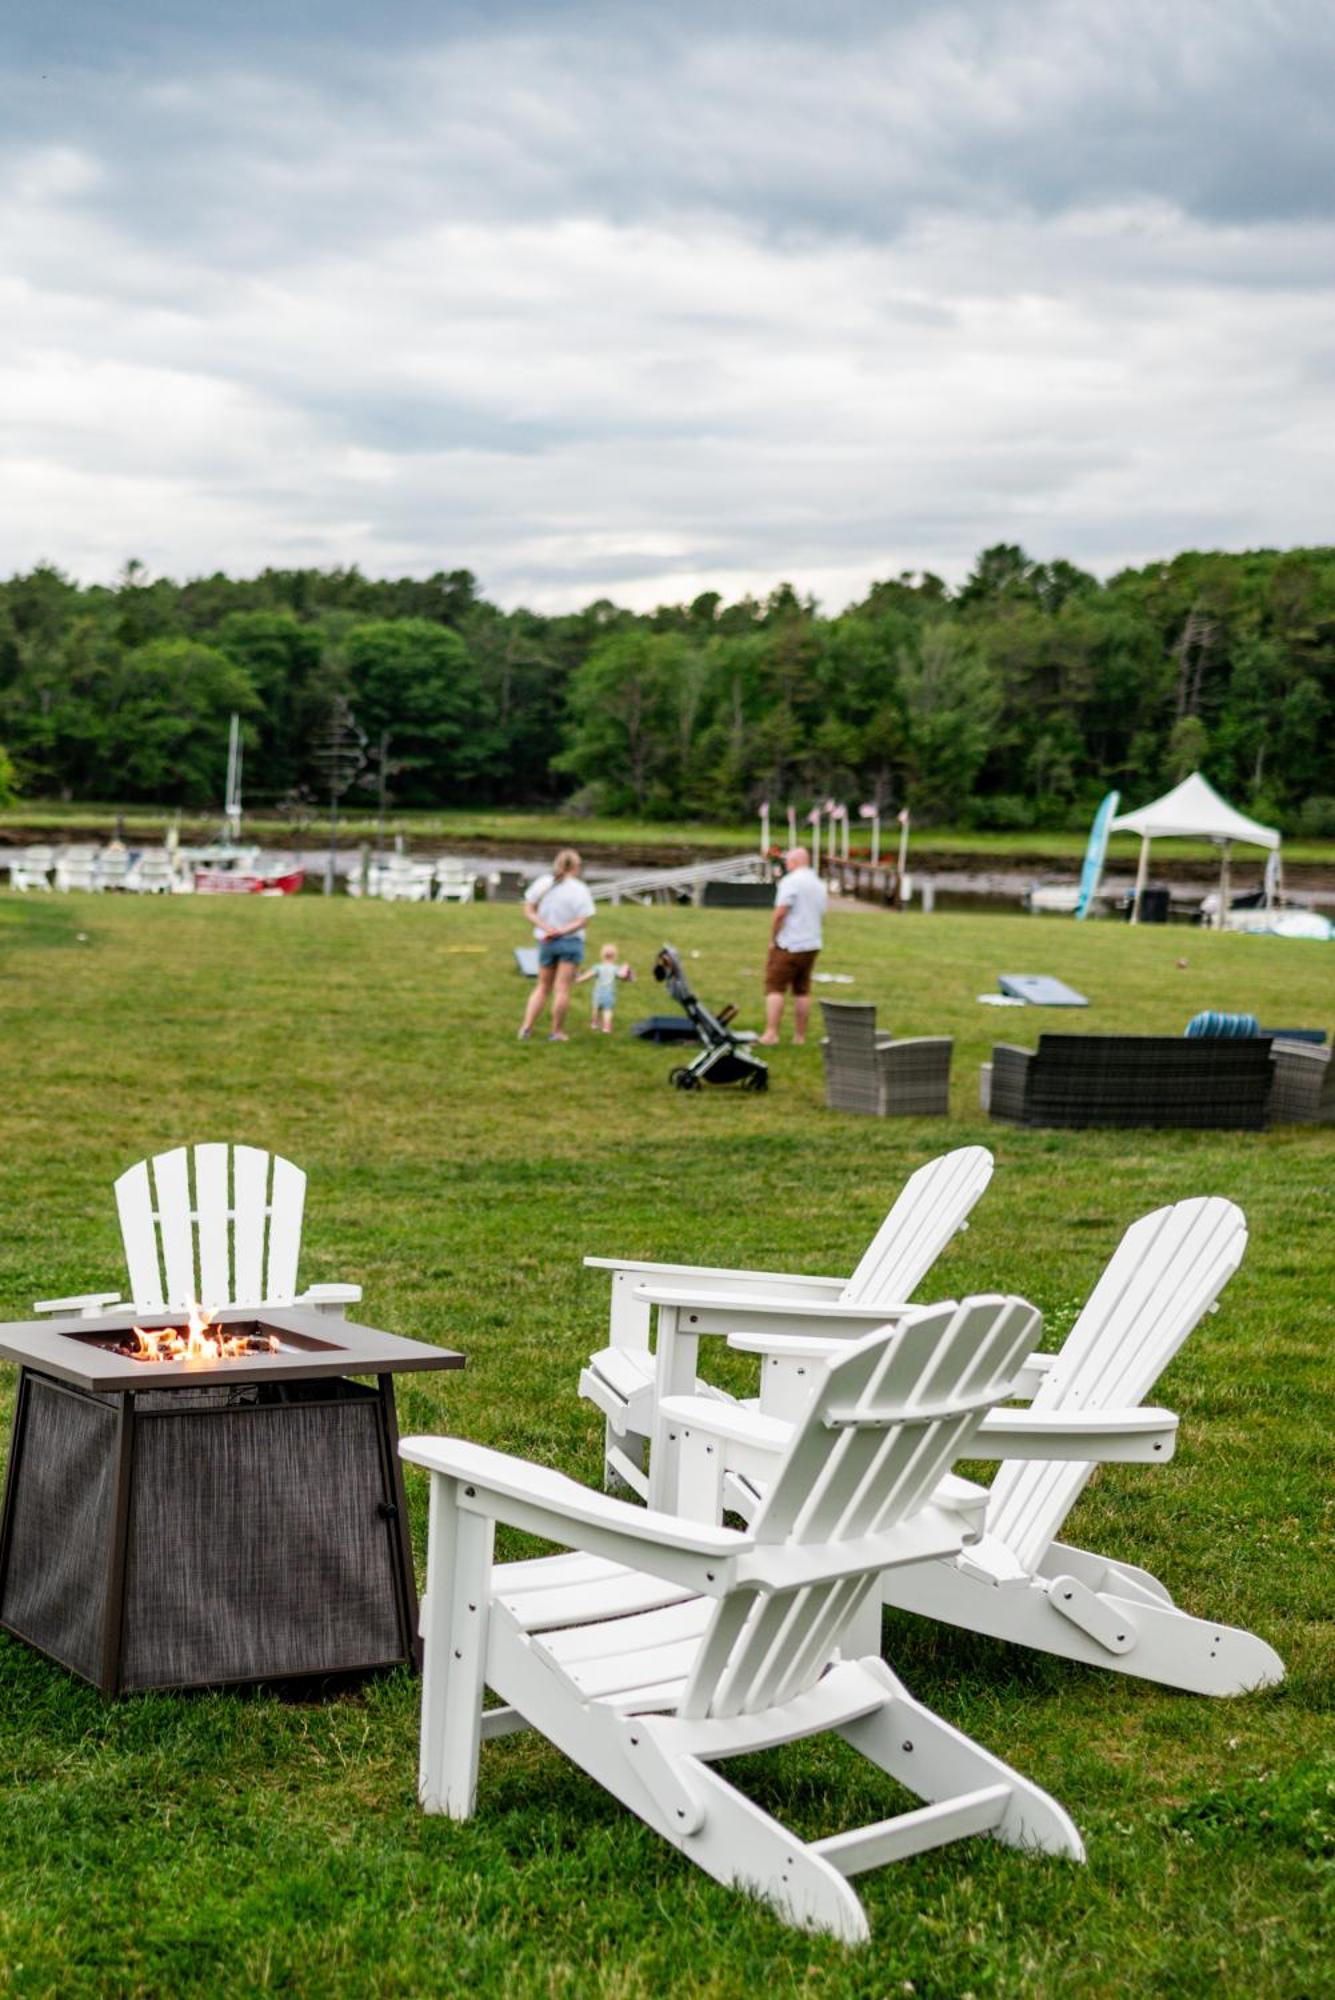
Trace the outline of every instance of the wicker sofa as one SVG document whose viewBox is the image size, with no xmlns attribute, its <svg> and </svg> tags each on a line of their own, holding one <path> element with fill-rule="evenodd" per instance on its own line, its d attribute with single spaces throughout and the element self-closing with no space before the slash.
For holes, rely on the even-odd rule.
<svg viewBox="0 0 1335 2000">
<path fill-rule="evenodd" d="M 1201 1038 L 1043 1034 L 1036 1052 L 1001 1044 L 992 1051 L 989 1110 L 992 1117 L 1030 1125 L 1064 1127 L 1175 1127 L 1261 1129 L 1267 1122 L 1275 1073 L 1269 1038 Z"/>
<path fill-rule="evenodd" d="M 820 1001 L 826 1035 L 821 1045 L 825 1069 L 827 1107 L 869 1115 L 946 1116 L 949 1106 L 949 1085 L 953 1040 L 945 1037 L 895 1039 L 891 1034 L 877 1032 L 875 1005 Z"/>
</svg>

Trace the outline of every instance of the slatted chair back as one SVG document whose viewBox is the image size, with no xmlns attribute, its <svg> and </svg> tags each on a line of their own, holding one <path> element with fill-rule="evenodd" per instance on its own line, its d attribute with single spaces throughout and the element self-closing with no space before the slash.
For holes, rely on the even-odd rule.
<svg viewBox="0 0 1335 2000">
<path fill-rule="evenodd" d="M 825 1033 L 829 1041 L 831 1055 L 839 1062 L 874 1064 L 876 1049 L 876 1008 L 874 1004 L 820 1001 Z"/>
<path fill-rule="evenodd" d="M 955 1149 L 913 1172 L 842 1292 L 841 1302 L 855 1305 L 905 1302 L 956 1232 L 963 1228 L 971 1211 L 989 1184 L 994 1164 L 992 1153 L 982 1145 Z"/>
<path fill-rule="evenodd" d="M 927 1307 L 896 1329 L 883 1329 L 849 1345 L 848 1352 L 827 1363 L 751 1529 L 756 1544 L 793 1551 L 795 1584 L 764 1592 L 743 1585 L 718 1601 L 677 1713 L 718 1718 L 755 1713 L 791 1699 L 816 1683 L 831 1662 L 843 1634 L 870 1594 L 879 1591 L 879 1538 L 928 1502 L 940 1478 L 969 1447 L 985 1412 L 1006 1393 L 1038 1337 L 1041 1316 L 1029 1302 L 1013 1297 L 983 1296 Z M 849 1545 L 866 1544 L 870 1568 L 848 1570 Z"/>
<path fill-rule="evenodd" d="M 1235 1204 L 1218 1196 L 1186 1200 L 1145 1215 L 1128 1229 L 1033 1399 L 1034 1411 L 1090 1411 L 1139 1405 L 1241 1262 L 1248 1242 L 1245 1216 Z M 1035 1569 L 1094 1468 L 1088 1463 L 1018 1459 L 1004 1462 L 992 1484 L 986 1524 L 1030 1571 Z"/>
<path fill-rule="evenodd" d="M 56 886 L 60 891 L 81 890 L 95 890 L 101 887 L 98 871 L 96 848 L 91 847 L 69 847 L 60 855 L 55 865 Z"/>
<path fill-rule="evenodd" d="M 97 870 L 100 886 L 104 888 L 123 888 L 129 871 L 129 855 L 124 851 L 103 850 L 97 857 Z"/>
<path fill-rule="evenodd" d="M 295 1295 L 307 1175 L 286 1159 L 249 1146 L 207 1143 L 163 1153 L 129 1168 L 114 1185 L 129 1276 L 131 1300 L 136 1307 L 177 1308 L 197 1302 L 210 1309 L 229 1304 L 290 1303 Z"/>
<path fill-rule="evenodd" d="M 55 861 L 54 849 L 48 844 L 34 844 L 22 849 L 12 862 L 10 874 L 11 887 L 24 890 L 32 888 L 50 889 L 51 883 L 49 877 Z"/>
<path fill-rule="evenodd" d="M 173 886 L 176 873 L 172 855 L 165 849 L 145 849 L 127 876 L 127 885 L 149 892 L 168 890 Z"/>
</svg>

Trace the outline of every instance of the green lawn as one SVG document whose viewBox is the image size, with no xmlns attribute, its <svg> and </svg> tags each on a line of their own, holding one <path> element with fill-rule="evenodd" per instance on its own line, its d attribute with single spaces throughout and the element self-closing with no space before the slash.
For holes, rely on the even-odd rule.
<svg viewBox="0 0 1335 2000">
<path fill-rule="evenodd" d="M 976 1069 L 994 1038 L 1032 1042 L 1041 1027 L 1178 1031 L 1199 1006 L 1256 1010 L 1267 1019 L 1335 1026 L 1335 952 L 1324 946 L 1151 928 L 842 910 L 831 919 L 824 968 L 856 977 L 831 995 L 875 999 L 897 1032 L 956 1035 L 952 1122 L 873 1122 L 824 1112 L 817 1048 L 776 1050 L 768 1096 L 667 1089 L 670 1052 L 626 1037 L 517 1045 L 519 911 L 286 900 L 0 899 L 0 991 L 5 1066 L 0 1307 L 18 1318 L 32 1299 L 121 1280 L 110 1180 L 133 1158 L 185 1139 L 234 1136 L 284 1151 L 309 1170 L 306 1277 L 361 1281 L 369 1322 L 466 1350 L 462 1375 L 408 1378 L 399 1397 L 404 1430 L 452 1430 L 598 1479 L 600 1428 L 575 1379 L 604 1322 L 604 1284 L 579 1259 L 596 1251 L 823 1270 L 848 1269 L 909 1169 L 944 1146 L 984 1138 L 998 1155 L 994 1185 L 939 1269 L 943 1287 L 1023 1290 L 1062 1333 L 1127 1223 L 1154 1204 L 1213 1191 L 1240 1201 L 1253 1231 L 1247 1262 L 1158 1392 L 1183 1418 L 1172 1465 L 1106 1469 L 1077 1505 L 1071 1538 L 1154 1569 L 1186 1607 L 1258 1630 L 1290 1667 L 1282 1690 L 1225 1703 L 1181 1696 L 901 1617 L 886 1620 L 887 1653 L 914 1691 L 1051 1789 L 1077 1818 L 1090 1852 L 1085 1869 L 969 1842 L 860 1878 L 874 1941 L 861 1955 L 785 1930 L 762 1909 L 701 1876 L 538 1739 L 515 1736 L 484 1747 L 478 1817 L 464 1827 L 422 1817 L 415 1806 L 416 1686 L 405 1673 L 322 1705 L 255 1695 L 141 1697 L 110 1705 L 20 1644 L 0 1637 L 0 1741 L 8 1784 L 0 1860 L 0 1993 L 71 1996 L 502 1994 L 656 2000 L 659 1995 L 1313 1995 L 1328 1990 L 1335 1799 L 1330 1561 L 1334 1133 L 1305 1127 L 1248 1135 L 1020 1132 L 979 1118 Z M 665 934 L 681 948 L 704 995 L 757 1019 L 764 913 L 622 910 L 596 921 L 644 973 Z M 813 1743 L 752 1761 L 742 1776 L 810 1834 L 881 1815 L 887 1796 L 842 1748 Z M 1092 997 L 1079 1021 L 978 1006 L 1000 970 L 1053 971 Z M 662 1003 L 648 982 L 624 993 L 625 1019 Z M 420 1551 L 424 1493 L 410 1484 Z"/>
</svg>

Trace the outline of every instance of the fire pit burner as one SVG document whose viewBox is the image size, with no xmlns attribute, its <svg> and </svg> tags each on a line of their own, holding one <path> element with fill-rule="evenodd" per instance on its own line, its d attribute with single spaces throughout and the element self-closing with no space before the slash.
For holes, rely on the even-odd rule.
<svg viewBox="0 0 1335 2000">
<path fill-rule="evenodd" d="M 227 1362 L 255 1354 L 283 1352 L 282 1345 L 276 1333 L 264 1336 L 239 1332 L 211 1336 L 206 1329 L 213 1323 L 205 1319 L 197 1323 L 193 1317 L 187 1329 L 151 1329 L 135 1326 L 129 1336 L 99 1343 L 105 1350 L 147 1365 L 153 1365 L 180 1359 L 202 1366 Z"/>
<path fill-rule="evenodd" d="M 22 1365 L 0 1534 L 0 1624 L 108 1692 L 349 1673 L 416 1658 L 416 1604 L 394 1408 L 393 1373 L 463 1366 L 463 1356 L 299 1308 L 227 1308 L 192 1332 L 181 1314 L 114 1313 L 98 1319 L 0 1326 L 0 1356 Z"/>
</svg>

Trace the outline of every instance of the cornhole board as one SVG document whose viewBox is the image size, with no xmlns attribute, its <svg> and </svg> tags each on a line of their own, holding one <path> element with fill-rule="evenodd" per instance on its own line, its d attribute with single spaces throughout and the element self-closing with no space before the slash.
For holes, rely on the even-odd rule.
<svg viewBox="0 0 1335 2000">
<path fill-rule="evenodd" d="M 514 955 L 518 971 L 523 977 L 536 979 L 539 971 L 538 952 L 536 947 L 514 947 Z"/>
<path fill-rule="evenodd" d="M 1003 993 L 1037 1006 L 1082 1007 L 1089 1005 L 1087 998 L 1057 979 L 1046 975 L 1004 974 L 998 976 L 998 986 Z"/>
</svg>

